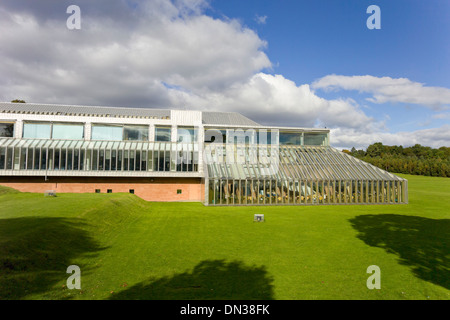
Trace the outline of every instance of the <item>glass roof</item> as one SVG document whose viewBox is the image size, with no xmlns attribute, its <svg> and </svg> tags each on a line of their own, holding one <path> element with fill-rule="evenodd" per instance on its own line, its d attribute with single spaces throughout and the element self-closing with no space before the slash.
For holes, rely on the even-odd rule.
<svg viewBox="0 0 450 320">
<path fill-rule="evenodd" d="M 210 179 L 218 178 L 235 179 L 264 179 L 329 180 L 405 180 L 399 177 L 328 146 L 285 146 L 249 148 L 245 151 L 243 146 L 237 146 L 224 148 L 216 145 L 206 155 L 207 166 Z M 223 158 L 211 156 L 222 152 L 221 148 L 227 153 Z"/>
</svg>

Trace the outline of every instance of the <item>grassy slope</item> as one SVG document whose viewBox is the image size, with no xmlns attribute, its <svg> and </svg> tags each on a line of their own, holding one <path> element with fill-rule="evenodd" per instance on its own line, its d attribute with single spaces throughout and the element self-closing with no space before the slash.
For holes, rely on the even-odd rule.
<svg viewBox="0 0 450 320">
<path fill-rule="evenodd" d="M 197 203 L 148 203 L 130 194 L 61 194 L 54 198 L 37 194 L 12 192 L 0 187 L 0 299 L 250 299 L 450 299 L 450 218 L 450 179 L 402 175 L 409 180 L 409 205 L 262 207 L 206 207 Z M 73 263 L 80 266 L 82 274 L 81 282 L 82 290 L 68 290 L 65 286 L 67 277 L 66 268 Z M 366 268 L 371 265 L 378 265 L 381 270 L 381 290 L 368 290 Z M 266 223 L 253 223 L 253 213 L 265 213 Z"/>
</svg>

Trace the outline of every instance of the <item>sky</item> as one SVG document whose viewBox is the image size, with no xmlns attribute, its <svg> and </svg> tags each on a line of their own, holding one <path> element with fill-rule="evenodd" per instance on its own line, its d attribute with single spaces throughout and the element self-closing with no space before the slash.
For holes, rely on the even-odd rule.
<svg viewBox="0 0 450 320">
<path fill-rule="evenodd" d="M 19 99 L 37 103 L 177 109 L 239 112 L 264 125 L 327 128 L 331 130 L 330 144 L 339 149 L 364 148 L 375 142 L 391 145 L 411 146 L 417 143 L 436 148 L 450 144 L 450 1 L 444 0 L 322 0 L 310 1 L 288 0 L 61 0 L 1 0 L 0 8 L 0 101 Z M 379 29 L 369 29 L 366 21 L 372 22 L 374 11 L 366 11 L 371 4 L 379 7 Z M 70 4 L 80 7 L 79 29 L 68 28 L 78 19 L 74 11 L 66 12 Z"/>
</svg>

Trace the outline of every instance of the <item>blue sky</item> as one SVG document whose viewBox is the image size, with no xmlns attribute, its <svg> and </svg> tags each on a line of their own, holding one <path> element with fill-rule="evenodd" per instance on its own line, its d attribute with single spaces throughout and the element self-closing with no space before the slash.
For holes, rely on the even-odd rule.
<svg viewBox="0 0 450 320">
<path fill-rule="evenodd" d="M 332 145 L 338 148 L 364 148 L 375 141 L 390 145 L 412 145 L 417 143 L 434 147 L 450 146 L 450 18 L 450 0 L 419 1 L 415 0 L 318 0 L 312 1 L 286 0 L 61 0 L 1 0 L 0 5 L 0 101 L 23 99 L 29 102 L 130 107 L 184 109 L 239 112 L 264 125 L 330 128 Z M 76 4 L 81 10 L 81 29 L 68 30 L 66 7 Z M 370 15 L 366 11 L 370 5 L 378 5 L 381 11 L 381 29 L 369 30 L 365 24 Z"/>
<path fill-rule="evenodd" d="M 225 16 L 239 19 L 243 24 L 256 31 L 260 37 L 268 42 L 267 53 L 274 65 L 268 73 L 281 74 L 297 83 L 311 83 L 317 79 L 330 74 L 347 75 L 369 75 L 380 77 L 405 78 L 431 86 L 450 88 L 450 2 L 443 0 L 419 1 L 415 0 L 377 1 L 333 1 L 327 0 L 307 1 L 285 0 L 281 1 L 259 0 L 230 0 L 226 1 L 214 0 L 211 4 L 210 14 L 217 17 Z M 347 92 L 317 92 L 321 96 L 332 99 L 342 96 L 351 97 L 365 106 L 367 114 L 382 120 L 391 119 L 386 122 L 393 131 L 412 130 L 419 128 L 430 128 L 448 123 L 450 119 L 432 119 L 433 112 L 419 106 L 403 103 L 387 103 L 375 105 L 365 100 L 369 95 L 352 90 Z M 381 30 L 369 30 L 366 26 L 366 21 L 370 15 L 366 13 L 367 7 L 374 4 L 381 8 Z M 257 17 L 265 17 L 264 23 L 258 23 Z"/>
</svg>

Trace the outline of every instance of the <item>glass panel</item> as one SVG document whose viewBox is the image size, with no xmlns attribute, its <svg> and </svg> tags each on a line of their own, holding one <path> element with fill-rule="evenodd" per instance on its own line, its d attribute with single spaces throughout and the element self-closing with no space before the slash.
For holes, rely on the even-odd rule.
<svg viewBox="0 0 450 320">
<path fill-rule="evenodd" d="M 46 139 L 50 139 L 51 135 L 51 124 L 28 123 L 27 123 L 24 123 L 23 132 L 23 138 L 29 138 Z"/>
<path fill-rule="evenodd" d="M 123 127 L 121 126 L 113 126 L 107 125 L 109 126 L 99 125 L 93 125 L 92 128 L 92 140 L 105 140 L 118 141 L 122 140 L 123 136 Z"/>
<path fill-rule="evenodd" d="M 14 170 L 18 170 L 20 166 L 19 159 L 20 161 L 20 149 L 18 148 L 14 148 Z"/>
<path fill-rule="evenodd" d="M 5 169 L 6 157 L 6 148 L 4 147 L 0 147 L 0 169 Z"/>
<path fill-rule="evenodd" d="M 9 147 L 7 148 L 6 149 L 6 169 L 12 169 L 12 161 L 13 163 L 12 159 L 13 149 Z"/>
<path fill-rule="evenodd" d="M 26 169 L 26 164 L 27 152 L 27 148 L 22 148 L 21 151 L 20 168 L 21 170 Z M 1 164 L 0 165 L 0 169 L 2 169 L 1 166 Z M 1 155 L 1 150 L 0 153 Z M 1 162 L 1 159 L 0 161 Z"/>
<path fill-rule="evenodd" d="M 190 143 L 197 142 L 198 136 L 198 130 L 194 128 L 190 127 L 178 127 L 177 130 L 177 142 Z"/>
<path fill-rule="evenodd" d="M 259 144 L 263 144 L 263 145 L 272 143 L 272 134 L 270 130 L 259 130 L 257 136 L 258 141 L 256 142 Z"/>
<path fill-rule="evenodd" d="M 134 171 L 135 169 L 135 150 L 130 150 L 129 153 L 129 169 L 130 171 Z"/>
<path fill-rule="evenodd" d="M 148 126 L 124 126 L 123 132 L 124 136 L 123 135 L 123 140 L 148 141 L 149 130 Z"/>
<path fill-rule="evenodd" d="M 82 125 L 64 124 L 53 124 L 52 134 L 52 138 L 55 139 L 72 139 L 74 140 L 83 139 L 84 135 L 84 126 Z"/>
<path fill-rule="evenodd" d="M 325 133 L 304 133 L 304 145 L 309 145 L 322 146 L 326 145 L 327 134 Z"/>
<path fill-rule="evenodd" d="M 115 150 L 111 150 L 111 170 L 116 170 L 117 166 L 116 168 L 117 156 L 117 151 Z"/>
<path fill-rule="evenodd" d="M 124 150 L 123 168 L 123 170 L 127 171 L 128 169 L 129 171 L 129 154 L 128 156 L 129 151 L 128 150 Z"/>
<path fill-rule="evenodd" d="M 61 170 L 65 170 L 66 168 L 66 158 L 67 154 L 66 149 L 61 149 L 60 162 L 60 168 Z"/>
<path fill-rule="evenodd" d="M 120 170 L 118 171 L 122 170 L 122 166 L 123 152 L 124 151 L 120 150 L 118 151 L 117 166 L 117 170 Z"/>
<path fill-rule="evenodd" d="M 111 168 L 111 150 L 106 150 L 105 153 L 105 170 L 110 170 Z"/>
<path fill-rule="evenodd" d="M 279 144 L 282 145 L 301 145 L 301 137 L 302 133 L 298 132 L 280 132 L 279 137 Z"/>
<path fill-rule="evenodd" d="M 40 155 L 40 150 L 39 148 L 35 148 L 34 157 L 34 169 L 38 170 L 39 169 Z"/>
<path fill-rule="evenodd" d="M 212 129 L 209 129 L 205 130 L 205 137 L 204 142 L 209 143 L 213 142 L 220 143 L 226 143 L 226 130 Z"/>
<path fill-rule="evenodd" d="M 14 135 L 14 123 L 0 123 L 0 137 L 13 137 Z"/>
<path fill-rule="evenodd" d="M 152 171 L 153 169 L 153 151 L 149 150 L 148 153 L 148 171 Z"/>
<path fill-rule="evenodd" d="M 155 127 L 155 141 L 166 142 L 170 142 L 171 140 L 171 128 L 169 127 Z"/>
<path fill-rule="evenodd" d="M 46 164 L 47 160 L 47 150 L 43 148 L 41 150 L 40 168 L 41 170 L 45 170 L 46 168 L 47 162 Z"/>
</svg>

